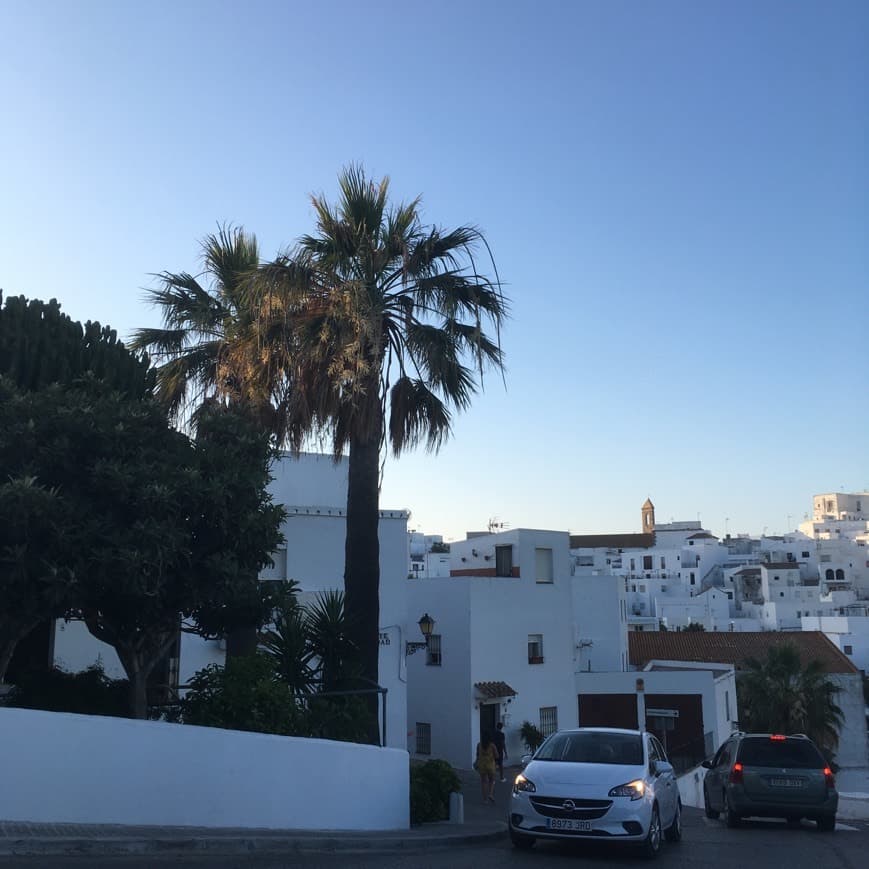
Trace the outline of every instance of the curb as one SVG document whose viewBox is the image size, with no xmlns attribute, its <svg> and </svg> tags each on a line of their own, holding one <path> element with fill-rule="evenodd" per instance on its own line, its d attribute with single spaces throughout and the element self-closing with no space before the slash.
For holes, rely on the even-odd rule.
<svg viewBox="0 0 869 869">
<path fill-rule="evenodd" d="M 252 836 L 223 837 L 213 836 L 79 838 L 75 837 L 37 837 L 0 840 L 0 856 L 40 856 L 182 854 L 201 854 L 228 855 L 258 853 L 312 854 L 317 853 L 390 853 L 442 849 L 458 845 L 480 844 L 499 840 L 506 834 L 507 824 L 499 822 L 496 829 L 484 832 L 410 836 L 342 836 L 338 835 Z"/>
</svg>

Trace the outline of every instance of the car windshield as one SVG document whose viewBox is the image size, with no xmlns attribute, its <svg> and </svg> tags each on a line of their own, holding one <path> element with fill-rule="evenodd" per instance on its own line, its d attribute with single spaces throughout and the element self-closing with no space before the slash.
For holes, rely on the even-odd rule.
<svg viewBox="0 0 869 869">
<path fill-rule="evenodd" d="M 744 739 L 739 748 L 738 759 L 744 766 L 819 769 L 825 767 L 825 762 L 814 744 L 807 739 L 791 738 L 783 740 L 774 740 L 768 737 L 753 737 Z"/>
<path fill-rule="evenodd" d="M 567 732 L 553 735 L 543 744 L 534 756 L 535 760 L 563 761 L 568 762 L 631 765 L 641 765 L 643 761 L 643 750 L 641 736 L 637 734 L 590 732 Z"/>
</svg>

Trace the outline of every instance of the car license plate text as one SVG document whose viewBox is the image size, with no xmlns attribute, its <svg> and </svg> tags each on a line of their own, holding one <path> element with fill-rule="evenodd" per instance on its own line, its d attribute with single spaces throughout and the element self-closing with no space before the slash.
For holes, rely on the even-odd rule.
<svg viewBox="0 0 869 869">
<path fill-rule="evenodd" d="M 575 831 L 590 832 L 592 828 L 589 821 L 555 818 L 547 818 L 547 828 L 555 830 L 562 830 Z"/>
<path fill-rule="evenodd" d="M 771 781 L 771 785 L 775 787 L 792 788 L 799 788 L 803 786 L 802 780 L 789 778 L 773 778 Z"/>
</svg>

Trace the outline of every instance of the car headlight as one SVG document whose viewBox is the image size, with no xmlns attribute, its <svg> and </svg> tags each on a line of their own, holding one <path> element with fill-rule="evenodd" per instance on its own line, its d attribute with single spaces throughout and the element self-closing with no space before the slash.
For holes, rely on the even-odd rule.
<svg viewBox="0 0 869 869">
<path fill-rule="evenodd" d="M 646 786 L 644 780 L 637 780 L 612 788 L 609 792 L 609 797 L 628 797 L 632 800 L 636 800 L 641 799 L 644 795 Z"/>
<path fill-rule="evenodd" d="M 533 782 L 520 773 L 516 778 L 513 785 L 513 792 L 516 793 L 523 792 L 532 793 L 536 792 L 536 787 Z"/>
</svg>

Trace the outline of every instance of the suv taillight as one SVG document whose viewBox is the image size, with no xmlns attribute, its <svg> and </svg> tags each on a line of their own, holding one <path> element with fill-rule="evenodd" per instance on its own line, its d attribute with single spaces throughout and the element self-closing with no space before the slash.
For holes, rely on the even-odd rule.
<svg viewBox="0 0 869 869">
<path fill-rule="evenodd" d="M 823 771 L 825 778 L 825 783 L 828 789 L 835 789 L 835 777 L 830 767 L 825 767 Z"/>
<path fill-rule="evenodd" d="M 729 780 L 731 784 L 743 784 L 743 766 L 739 761 L 733 765 L 730 773 Z"/>
</svg>

